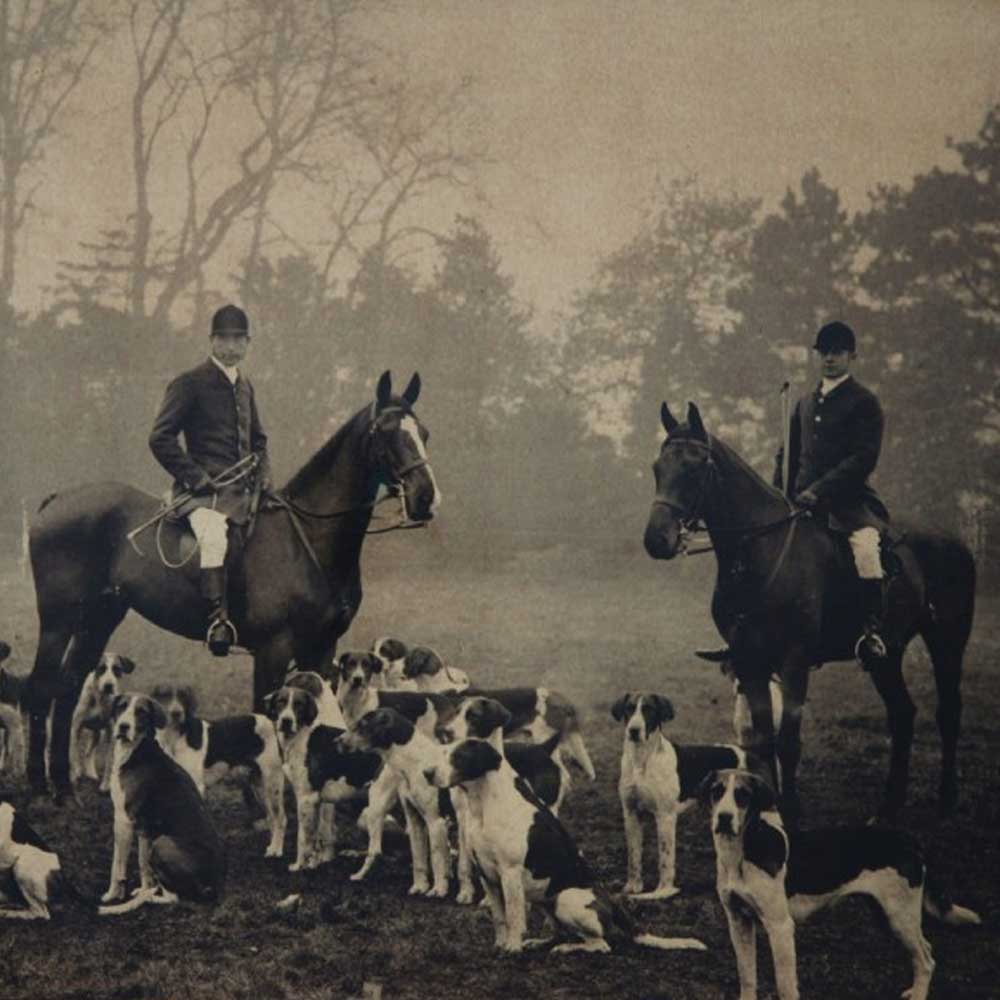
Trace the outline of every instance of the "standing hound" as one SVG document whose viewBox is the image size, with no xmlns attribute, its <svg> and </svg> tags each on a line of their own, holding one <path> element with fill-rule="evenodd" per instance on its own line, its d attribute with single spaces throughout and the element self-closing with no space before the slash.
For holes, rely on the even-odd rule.
<svg viewBox="0 0 1000 1000">
<path fill-rule="evenodd" d="M 117 696 L 112 707 L 112 730 L 114 742 L 111 794 L 114 807 L 114 847 L 109 886 L 99 911 L 102 915 L 124 913 L 147 903 L 173 903 L 182 900 L 211 904 L 221 901 L 226 870 L 226 852 L 195 785 L 188 773 L 169 757 L 156 740 L 155 733 L 167 724 L 161 705 L 144 695 Z M 140 888 L 124 903 L 127 869 L 133 838 L 138 833 Z"/>
<path fill-rule="evenodd" d="M 264 801 L 270 838 L 264 857 L 281 857 L 286 827 L 284 804 L 284 776 L 281 756 L 273 724 L 266 715 L 246 714 L 208 721 L 198 717 L 196 696 L 189 686 L 157 685 L 150 696 L 164 708 L 167 724 L 155 734 L 158 741 L 172 758 L 192 777 L 203 798 L 207 788 L 232 772 L 249 778 L 250 788 L 244 785 L 244 795 L 252 806 L 257 796 Z"/>
<path fill-rule="evenodd" d="M 435 763 L 442 753 L 440 745 L 417 730 L 412 723 L 391 708 L 380 708 L 363 716 L 355 728 L 343 737 L 344 744 L 353 751 L 375 751 L 381 758 L 386 768 L 396 775 L 410 843 L 413 877 L 409 894 L 443 898 L 449 890 L 450 855 L 446 817 L 452 810 L 447 795 L 425 781 L 424 771 Z"/>
<path fill-rule="evenodd" d="M 380 687 L 387 690 L 409 690 L 427 692 L 450 692 L 463 691 L 470 686 L 468 675 L 460 669 L 446 665 L 435 651 L 426 647 L 416 647 L 409 649 L 399 640 L 391 638 L 380 638 L 373 643 L 372 651 L 382 662 Z"/>
<path fill-rule="evenodd" d="M 376 654 L 361 652 L 345 652 L 338 660 L 339 681 L 337 687 L 337 698 L 348 729 L 352 729 L 364 715 L 381 707 L 392 707 L 432 739 L 437 728 L 454 710 L 451 696 L 435 693 L 424 693 L 413 691 L 392 691 L 378 689 L 383 662 Z"/>
<path fill-rule="evenodd" d="M 24 716 L 27 710 L 24 695 L 25 678 L 11 673 L 0 667 L 0 773 L 5 769 L 9 757 L 12 773 L 19 775 L 26 772 L 26 745 L 24 737 L 25 727 Z M 11 655 L 11 647 L 5 642 L 0 641 L 0 664 Z"/>
<path fill-rule="evenodd" d="M 720 769 L 747 766 L 747 752 L 734 745 L 683 745 L 673 743 L 664 736 L 661 727 L 675 717 L 670 700 L 660 695 L 628 692 L 612 706 L 612 717 L 625 724 L 619 787 L 628 855 L 627 878 L 623 892 L 639 899 L 667 899 L 680 891 L 676 886 L 676 829 L 678 816 L 697 803 L 701 783 L 708 774 Z M 653 815 L 657 832 L 659 868 L 657 888 L 643 893 L 642 865 L 643 845 L 642 816 Z"/>
<path fill-rule="evenodd" d="M 914 982 L 902 995 L 909 1000 L 926 1000 L 934 965 L 931 949 L 921 930 L 922 909 L 949 924 L 980 923 L 977 913 L 947 901 L 930 879 L 918 844 L 902 830 L 871 826 L 821 829 L 789 835 L 784 829 L 771 787 L 754 774 L 739 770 L 723 770 L 705 779 L 702 795 L 711 806 L 711 827 L 716 854 L 717 892 L 727 918 L 738 967 L 741 1000 L 757 998 L 756 924 L 759 919 L 768 937 L 774 963 L 777 992 L 780 1000 L 795 1000 L 799 997 L 794 932 L 797 922 L 849 895 L 864 895 L 875 901 L 912 960 Z"/>
<path fill-rule="evenodd" d="M 3 801 L 0 805 L 0 919 L 50 920 L 49 906 L 63 898 L 81 900 L 73 887 L 63 874 L 58 856 L 18 814 L 10 803 Z"/>
<path fill-rule="evenodd" d="M 553 951 L 610 951 L 609 936 L 664 950 L 690 948 L 705 950 L 703 943 L 691 938 L 665 938 L 638 932 L 627 914 L 602 891 L 569 833 L 531 791 L 528 785 L 487 741 L 469 739 L 449 747 L 444 761 L 427 769 L 426 778 L 439 787 L 464 786 L 468 799 L 470 847 L 483 882 L 494 923 L 496 947 L 508 952 L 520 952 L 524 947 L 528 904 L 538 904 L 577 940 L 559 945 Z"/>
<path fill-rule="evenodd" d="M 72 716 L 70 734 L 70 779 L 75 784 L 85 777 L 99 783 L 100 792 L 109 791 L 112 760 L 111 710 L 115 698 L 121 693 L 121 683 L 124 675 L 133 673 L 135 665 L 131 659 L 106 651 L 85 678 Z M 99 746 L 105 754 L 102 776 L 98 777 L 97 760 Z"/>
<path fill-rule="evenodd" d="M 377 753 L 352 751 L 340 741 L 345 730 L 320 723 L 317 701 L 304 687 L 284 686 L 266 697 L 264 703 L 275 728 L 282 755 L 284 772 L 292 787 L 296 801 L 298 828 L 296 859 L 288 868 L 293 872 L 314 868 L 334 858 L 336 833 L 335 803 L 369 797 L 369 810 L 376 818 L 368 824 L 370 855 L 381 850 L 381 821 L 396 798 L 396 780 L 374 781 L 384 769 Z"/>
</svg>

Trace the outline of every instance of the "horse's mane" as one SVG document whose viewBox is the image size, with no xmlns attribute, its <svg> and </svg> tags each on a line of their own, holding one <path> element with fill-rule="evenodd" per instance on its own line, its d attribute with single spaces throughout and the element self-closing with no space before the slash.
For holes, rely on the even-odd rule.
<svg viewBox="0 0 1000 1000">
<path fill-rule="evenodd" d="M 783 499 L 784 495 L 756 471 L 734 448 L 718 437 L 713 435 L 711 440 L 726 461 L 751 478 L 762 489 L 776 499 Z"/>
<path fill-rule="evenodd" d="M 356 431 L 356 425 L 370 414 L 372 407 L 370 402 L 359 410 L 339 428 L 301 468 L 295 473 L 282 490 L 285 495 L 294 498 L 296 494 L 310 485 L 328 470 L 334 459 L 343 446 L 345 439 Z"/>
</svg>

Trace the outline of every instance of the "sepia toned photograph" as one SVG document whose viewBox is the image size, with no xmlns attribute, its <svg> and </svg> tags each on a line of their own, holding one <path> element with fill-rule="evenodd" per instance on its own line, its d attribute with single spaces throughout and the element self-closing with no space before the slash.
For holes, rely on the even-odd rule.
<svg viewBox="0 0 1000 1000">
<path fill-rule="evenodd" d="M 1000 8 L 994 0 L 152 0 L 0 0 L 0 1000 L 876 1000 L 988 1000 L 1000 984 Z"/>
</svg>

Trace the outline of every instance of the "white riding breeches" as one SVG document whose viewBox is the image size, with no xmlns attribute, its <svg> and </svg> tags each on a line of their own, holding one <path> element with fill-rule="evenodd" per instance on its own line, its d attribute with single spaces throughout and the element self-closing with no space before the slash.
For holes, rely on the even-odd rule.
<svg viewBox="0 0 1000 1000">
<path fill-rule="evenodd" d="M 866 526 L 851 533 L 849 537 L 850 544 L 859 577 L 863 579 L 881 579 L 883 575 L 880 554 L 880 538 L 878 530 L 874 527 Z"/>
<path fill-rule="evenodd" d="M 228 540 L 228 520 L 225 514 L 210 508 L 197 508 L 188 515 L 189 522 L 199 544 L 201 569 L 219 568 L 224 565 Z"/>
</svg>

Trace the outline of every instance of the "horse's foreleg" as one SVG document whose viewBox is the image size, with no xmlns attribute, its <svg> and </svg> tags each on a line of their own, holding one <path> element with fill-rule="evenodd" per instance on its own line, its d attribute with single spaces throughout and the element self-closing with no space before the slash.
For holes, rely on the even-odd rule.
<svg viewBox="0 0 1000 1000">
<path fill-rule="evenodd" d="M 774 723 L 769 686 L 770 669 L 765 667 L 761 669 L 753 669 L 752 673 L 744 669 L 737 672 L 743 692 L 747 699 L 751 714 L 753 729 L 753 737 L 748 749 L 758 757 L 767 767 L 775 788 L 778 788 L 776 757 L 776 745 Z"/>
<path fill-rule="evenodd" d="M 797 787 L 797 770 L 801 757 L 802 746 L 801 737 L 802 714 L 808 688 L 809 669 L 807 664 L 797 664 L 793 666 L 786 666 L 782 673 L 781 684 L 781 719 L 777 740 L 777 755 L 780 771 L 777 776 L 783 817 L 788 824 L 797 825 L 801 812 L 801 805 Z"/>
<path fill-rule="evenodd" d="M 957 805 L 958 789 L 957 747 L 960 734 L 962 709 L 961 684 L 964 641 L 949 640 L 942 635 L 925 631 L 923 635 L 932 659 L 938 699 L 936 716 L 942 745 L 942 758 L 939 797 L 939 808 L 942 816 L 952 815 Z"/>
<path fill-rule="evenodd" d="M 264 713 L 264 698 L 282 685 L 290 663 L 294 656 L 293 638 L 290 631 L 283 631 L 257 646 L 254 653 L 253 696 L 253 712 Z"/>
<path fill-rule="evenodd" d="M 910 755 L 916 710 L 905 683 L 902 672 L 902 652 L 890 652 L 889 656 L 877 667 L 871 671 L 873 682 L 886 707 L 888 727 L 891 739 L 891 754 L 890 765 L 883 802 L 879 812 L 879 818 L 890 823 L 894 823 L 905 801 L 908 780 Z"/>
</svg>

